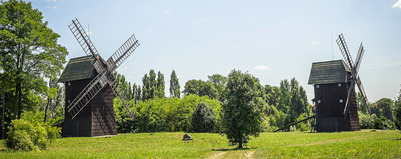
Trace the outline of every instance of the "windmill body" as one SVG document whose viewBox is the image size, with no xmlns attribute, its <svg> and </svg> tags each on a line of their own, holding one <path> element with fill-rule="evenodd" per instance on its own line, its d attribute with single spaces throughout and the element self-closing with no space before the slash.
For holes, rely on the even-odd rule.
<svg viewBox="0 0 401 159">
<path fill-rule="evenodd" d="M 355 90 L 355 86 L 358 86 L 359 91 L 361 94 L 366 106 L 367 106 L 367 100 L 363 86 L 359 77 L 358 72 L 364 52 L 364 48 L 361 42 L 361 44 L 355 61 L 352 59 L 343 35 L 341 33 L 336 41 L 344 57 L 345 61 L 339 60 L 320 62 L 313 63 L 308 84 L 312 84 L 314 86 L 315 96 L 314 101 L 316 109 L 316 131 L 321 132 L 346 131 L 356 131 L 360 130 L 357 108 Z"/>
<path fill-rule="evenodd" d="M 316 109 L 316 131 L 321 132 L 348 131 L 356 131 L 360 130 L 360 128 L 357 110 L 355 94 L 351 99 L 351 104 L 349 108 L 349 113 L 345 116 L 343 113 L 345 107 L 349 89 L 350 85 L 350 79 L 351 71 L 345 63 L 341 60 L 336 60 L 332 61 L 319 62 L 313 63 L 310 75 L 308 84 L 312 84 L 314 87 L 315 96 L 314 100 Z"/>
<path fill-rule="evenodd" d="M 110 86 L 105 86 L 81 111 L 73 120 L 71 113 L 65 113 L 65 116 L 62 131 L 63 136 L 87 136 L 85 137 L 108 135 L 116 135 L 117 133 L 113 105 L 113 91 Z M 68 106 L 78 95 L 93 79 L 98 74 L 92 64 L 93 62 L 89 56 L 84 56 L 82 57 L 74 58 L 69 61 L 62 75 L 60 76 L 59 81 L 65 83 L 65 102 Z M 67 106 L 64 112 L 68 112 Z"/>
<path fill-rule="evenodd" d="M 87 56 L 80 57 L 71 59 L 67 65 L 58 82 L 64 82 L 66 95 L 65 100 L 65 117 L 62 130 L 63 136 L 90 136 L 113 135 L 117 134 L 116 126 L 115 122 L 113 104 L 113 96 L 116 95 L 120 100 L 123 106 L 126 110 L 129 116 L 133 119 L 134 117 L 130 110 L 127 106 L 123 95 L 114 88 L 113 83 L 115 79 L 112 74 L 128 57 L 140 44 L 133 34 L 107 61 L 102 58 L 96 49 L 83 28 L 77 20 L 72 20 L 72 24 L 68 26 Z"/>
</svg>

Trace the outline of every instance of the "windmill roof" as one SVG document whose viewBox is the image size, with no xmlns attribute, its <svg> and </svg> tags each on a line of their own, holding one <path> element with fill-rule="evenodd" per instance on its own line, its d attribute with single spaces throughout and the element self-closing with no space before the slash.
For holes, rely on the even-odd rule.
<svg viewBox="0 0 401 159">
<path fill-rule="evenodd" d="M 311 72 L 309 78 L 308 84 L 323 84 L 342 83 L 346 83 L 347 81 L 347 72 L 351 72 L 350 68 L 345 63 L 343 60 L 334 60 L 332 61 L 316 62 L 312 64 Z"/>
<path fill-rule="evenodd" d="M 66 66 L 65 69 L 59 79 L 58 82 L 66 82 L 80 80 L 93 78 L 95 74 L 96 70 L 95 72 L 94 67 L 92 61 L 94 59 L 88 58 L 91 56 L 81 56 L 83 57 L 79 57 L 70 59 L 70 60 Z"/>
</svg>

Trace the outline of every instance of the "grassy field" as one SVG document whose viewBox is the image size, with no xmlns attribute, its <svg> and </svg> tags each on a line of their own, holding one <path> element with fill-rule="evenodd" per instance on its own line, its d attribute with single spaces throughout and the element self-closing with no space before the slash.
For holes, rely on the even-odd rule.
<svg viewBox="0 0 401 159">
<path fill-rule="evenodd" d="M 324 133 L 290 132 L 286 133 L 262 133 L 260 137 L 252 139 L 246 149 L 237 149 L 229 146 L 226 138 L 218 134 L 202 133 L 191 133 L 194 140 L 187 142 L 181 141 L 182 137 L 185 133 L 181 132 L 165 133 L 149 133 L 127 134 L 121 134 L 107 138 L 105 137 L 98 137 L 88 138 L 84 137 L 74 138 L 62 138 L 58 139 L 48 146 L 47 150 L 43 150 L 39 152 L 15 152 L 6 150 L 2 144 L 0 147 L 0 158 L 401 158 L 401 135 L 399 131 L 365 131 L 356 132 Z"/>
</svg>

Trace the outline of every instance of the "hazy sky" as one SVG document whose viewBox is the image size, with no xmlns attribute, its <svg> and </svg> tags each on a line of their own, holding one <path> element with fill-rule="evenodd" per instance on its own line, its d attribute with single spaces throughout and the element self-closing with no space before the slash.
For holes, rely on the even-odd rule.
<svg viewBox="0 0 401 159">
<path fill-rule="evenodd" d="M 343 58 L 335 41 L 340 33 L 343 33 L 353 58 L 356 58 L 357 50 L 362 41 L 366 51 L 362 61 L 359 73 L 370 103 L 384 97 L 394 99 L 398 94 L 401 85 L 401 0 L 344 0 L 330 1 L 308 0 L 297 1 L 281 0 L 264 0 L 256 1 L 248 0 L 214 1 L 204 0 L 200 1 L 138 0 L 96 0 L 91 1 L 71 0 L 32 0 L 32 6 L 40 10 L 51 28 L 61 36 L 59 43 L 66 47 L 69 52 L 68 59 L 85 55 L 81 48 L 73 36 L 68 27 L 72 19 L 77 18 L 86 29 L 89 25 L 90 38 L 104 59 L 108 58 L 115 51 L 134 33 L 141 45 L 117 71 L 125 75 L 129 81 L 142 85 L 141 78 L 152 69 L 162 72 L 165 76 L 166 90 L 168 90 L 171 71 L 175 70 L 179 78 L 182 90 L 186 81 L 193 79 L 207 80 L 207 76 L 218 73 L 227 76 L 231 70 L 236 69 L 247 71 L 260 79 L 261 84 L 278 85 L 281 80 L 295 77 L 307 92 L 309 100 L 313 98 L 313 87 L 307 84 L 312 63 L 317 62 Z"/>
</svg>

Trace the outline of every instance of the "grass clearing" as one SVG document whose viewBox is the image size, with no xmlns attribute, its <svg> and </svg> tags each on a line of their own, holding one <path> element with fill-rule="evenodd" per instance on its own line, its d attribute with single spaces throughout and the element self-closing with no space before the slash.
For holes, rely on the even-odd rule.
<svg viewBox="0 0 401 159">
<path fill-rule="evenodd" d="M 190 133 L 194 140 L 186 142 L 181 140 L 185 132 L 157 133 L 120 134 L 116 136 L 106 137 L 95 137 L 91 138 L 87 137 L 63 138 L 58 139 L 48 146 L 47 150 L 36 152 L 9 151 L 5 149 L 4 145 L 0 145 L 0 158 L 107 158 L 401 158 L 401 135 L 399 131 L 359 131 L 357 132 L 324 133 L 289 132 L 281 133 L 261 133 L 260 137 L 254 138 L 249 142 L 247 148 L 241 149 L 234 149 L 234 147 L 228 146 L 228 140 L 224 137 L 218 134 L 204 133 Z"/>
</svg>

